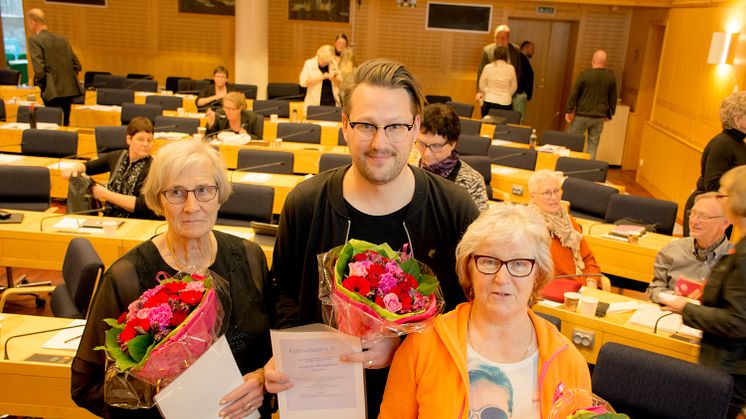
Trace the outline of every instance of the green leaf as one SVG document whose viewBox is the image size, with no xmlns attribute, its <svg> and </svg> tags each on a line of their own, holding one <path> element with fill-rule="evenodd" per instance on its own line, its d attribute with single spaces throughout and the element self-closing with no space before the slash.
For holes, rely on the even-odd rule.
<svg viewBox="0 0 746 419">
<path fill-rule="evenodd" d="M 148 350 L 149 347 L 154 341 L 153 337 L 149 335 L 139 335 L 127 342 L 127 347 L 130 354 L 135 361 L 139 363 L 143 358 Z"/>
<path fill-rule="evenodd" d="M 136 365 L 136 362 L 120 349 L 117 338 L 123 329 L 110 329 L 105 332 L 105 347 L 98 347 L 94 349 L 103 349 L 114 359 L 117 368 L 121 371 L 126 371 Z"/>
<path fill-rule="evenodd" d="M 117 322 L 117 319 L 109 318 L 105 318 L 107 319 L 103 319 L 103 320 L 105 323 L 113 328 L 117 328 L 122 329 L 124 328 L 124 325 Z"/>
<path fill-rule="evenodd" d="M 414 259 L 415 258 L 411 258 L 399 264 L 404 272 L 411 275 L 417 279 L 419 278 L 421 274 L 419 262 Z"/>
<path fill-rule="evenodd" d="M 437 290 L 439 283 L 436 277 L 432 275 L 427 274 L 423 274 L 420 278 L 420 282 L 417 290 L 424 295 L 429 295 L 433 294 Z"/>
</svg>

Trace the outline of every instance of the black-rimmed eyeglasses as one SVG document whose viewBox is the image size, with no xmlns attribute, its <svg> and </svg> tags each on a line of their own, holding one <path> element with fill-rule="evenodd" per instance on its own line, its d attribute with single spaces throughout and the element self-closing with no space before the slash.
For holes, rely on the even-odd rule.
<svg viewBox="0 0 746 419">
<path fill-rule="evenodd" d="M 183 204 L 187 199 L 190 192 L 192 193 L 197 201 L 204 202 L 208 202 L 215 198 L 218 190 L 218 185 L 206 185 L 204 186 L 200 186 L 194 189 L 186 190 L 188 189 L 171 189 L 162 191 L 161 193 L 170 204 Z"/>
<path fill-rule="evenodd" d="M 520 258 L 504 261 L 494 257 L 483 255 L 473 255 L 473 257 L 477 270 L 482 273 L 488 275 L 496 275 L 504 264 L 509 274 L 515 277 L 525 277 L 530 275 L 536 262 L 535 259 Z"/>
<path fill-rule="evenodd" d="M 352 129 L 356 140 L 362 142 L 369 142 L 373 140 L 379 129 L 384 129 L 383 130 L 388 141 L 392 143 L 398 143 L 404 141 L 414 125 L 415 117 L 410 124 L 398 123 L 380 126 L 366 122 L 347 122 Z"/>
</svg>

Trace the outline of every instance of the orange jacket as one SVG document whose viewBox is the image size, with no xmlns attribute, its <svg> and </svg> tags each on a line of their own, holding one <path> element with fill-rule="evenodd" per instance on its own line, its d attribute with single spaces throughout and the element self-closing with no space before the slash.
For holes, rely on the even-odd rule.
<svg viewBox="0 0 746 419">
<path fill-rule="evenodd" d="M 469 382 L 466 361 L 467 326 L 472 303 L 462 303 L 452 311 L 437 317 L 432 328 L 420 334 L 410 334 L 397 351 L 390 369 L 379 418 L 385 419 L 430 418 L 468 418 L 468 402 Z M 556 388 L 562 382 L 567 387 L 591 390 L 590 374 L 585 360 L 569 341 L 550 323 L 536 315 L 529 308 L 528 312 L 534 326 L 539 347 L 539 368 L 537 372 L 541 396 L 541 416 L 547 417 L 551 408 Z"/>
<path fill-rule="evenodd" d="M 550 248 L 554 264 L 554 272 L 555 276 L 562 275 L 572 275 L 576 273 L 574 257 L 571 249 L 563 246 L 558 237 L 552 237 L 551 248 Z M 596 261 L 585 239 L 583 237 L 580 244 L 580 253 L 585 265 L 583 272 L 587 274 L 594 273 L 601 273 L 601 270 Z M 572 225 L 576 231 L 581 232 L 581 228 L 571 216 Z M 581 282 L 585 285 L 585 278 L 580 278 Z"/>
</svg>

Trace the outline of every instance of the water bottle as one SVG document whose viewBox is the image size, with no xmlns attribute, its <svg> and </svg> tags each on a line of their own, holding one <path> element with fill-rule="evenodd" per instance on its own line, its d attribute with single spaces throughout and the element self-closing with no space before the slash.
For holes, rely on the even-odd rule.
<svg viewBox="0 0 746 419">
<path fill-rule="evenodd" d="M 532 132 L 530 136 L 529 147 L 531 149 L 535 149 L 538 143 L 538 139 L 537 137 L 536 130 L 532 128 Z"/>
<path fill-rule="evenodd" d="M 35 107 L 35 103 L 31 103 L 29 106 L 29 125 L 31 129 L 36 129 L 37 127 L 36 114 Z"/>
<path fill-rule="evenodd" d="M 291 122 L 294 122 L 292 123 L 298 122 L 298 114 L 297 109 L 293 109 L 292 112 L 291 118 Z"/>
</svg>

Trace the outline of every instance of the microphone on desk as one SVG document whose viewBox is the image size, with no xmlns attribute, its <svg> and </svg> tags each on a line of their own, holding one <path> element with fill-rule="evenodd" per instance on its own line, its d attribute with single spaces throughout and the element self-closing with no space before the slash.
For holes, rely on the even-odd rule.
<svg viewBox="0 0 746 419">
<path fill-rule="evenodd" d="M 43 232 L 43 224 L 46 220 L 63 217 L 71 215 L 80 215 L 100 212 L 103 209 L 93 209 L 73 212 L 62 214 L 57 214 L 45 217 L 40 220 L 40 232 Z"/>
<path fill-rule="evenodd" d="M 594 173 L 599 172 L 603 172 L 607 170 L 608 169 L 604 168 L 598 167 L 600 168 L 589 169 L 570 171 L 563 172 L 562 171 L 563 175 L 568 176 L 578 174 Z"/>
<path fill-rule="evenodd" d="M 257 169 L 270 167 L 281 166 L 285 165 L 285 162 L 279 161 L 275 162 L 274 162 L 256 165 L 240 168 L 234 169 L 231 173 L 231 182 L 233 182 L 233 175 L 237 172 L 246 172 L 251 171 Z"/>
<path fill-rule="evenodd" d="M 253 109 L 252 112 L 257 113 L 263 114 L 269 111 L 277 110 L 281 110 L 281 107 L 279 106 L 272 106 L 274 107 L 269 107 L 261 109 Z"/>
<path fill-rule="evenodd" d="M 68 326 L 66 327 L 50 329 L 34 332 L 22 334 L 12 336 L 6 339 L 4 347 L 4 360 L 9 360 L 8 347 L 8 343 L 12 340 L 16 338 L 31 336 L 47 333 L 54 332 L 76 328 L 85 327 L 85 324 L 79 324 L 81 325 Z"/>
<path fill-rule="evenodd" d="M 317 129 L 313 128 L 315 129 L 308 129 L 295 132 L 285 135 L 281 137 L 276 137 L 284 140 L 295 137 L 314 132 Z"/>
<path fill-rule="evenodd" d="M 305 98 L 305 94 L 297 94 L 295 95 L 290 95 L 286 96 L 274 97 L 271 99 L 268 100 L 284 100 L 288 101 L 292 99 L 301 99 Z"/>
<path fill-rule="evenodd" d="M 491 163 L 494 163 L 498 161 L 513 157 L 515 157 L 529 154 L 529 151 L 524 151 L 520 152 L 512 153 L 496 157 L 491 159 Z"/>
<path fill-rule="evenodd" d="M 313 120 L 318 117 L 320 116 L 324 116 L 338 114 L 342 111 L 340 109 L 336 109 L 312 114 L 308 114 L 306 115 L 306 119 Z"/>
</svg>

